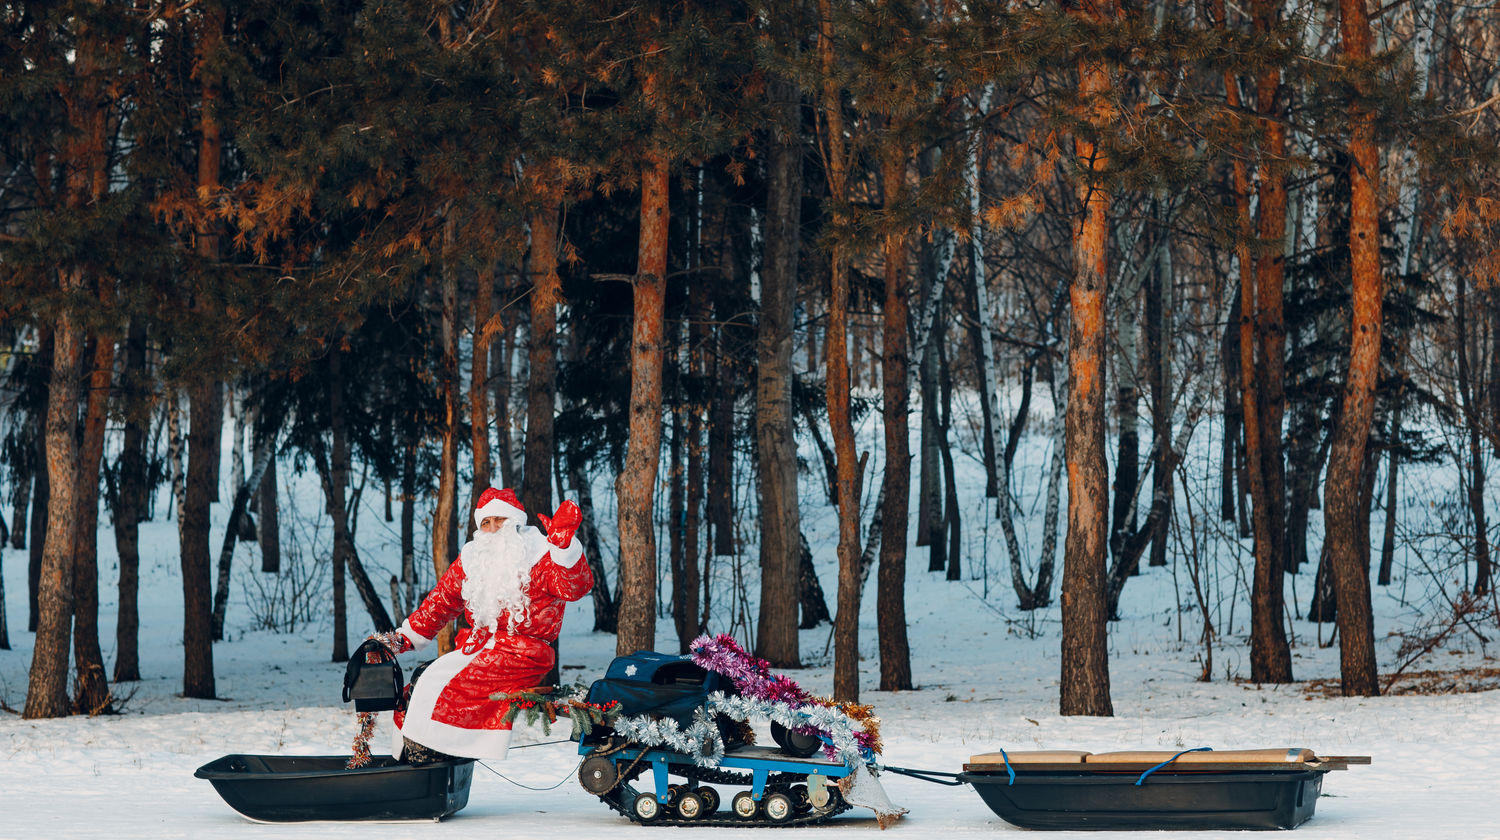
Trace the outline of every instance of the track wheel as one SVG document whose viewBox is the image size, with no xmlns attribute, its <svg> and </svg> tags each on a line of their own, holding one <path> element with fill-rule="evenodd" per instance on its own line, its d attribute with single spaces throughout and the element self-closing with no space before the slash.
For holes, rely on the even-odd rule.
<svg viewBox="0 0 1500 840">
<path fill-rule="evenodd" d="M 680 795 L 688 790 L 687 786 L 680 784 L 670 784 L 668 788 L 666 805 L 669 809 L 675 807 Z"/>
<path fill-rule="evenodd" d="M 653 822 L 662 815 L 663 810 L 654 793 L 641 793 L 634 798 L 632 805 L 632 809 L 636 817 L 643 822 Z"/>
<path fill-rule="evenodd" d="M 797 813 L 804 813 L 811 809 L 810 796 L 807 786 L 802 784 L 793 785 L 788 791 Z"/>
<path fill-rule="evenodd" d="M 683 819 L 694 820 L 704 815 L 705 811 L 705 803 L 695 792 L 683 792 L 677 798 L 675 806 L 677 812 Z"/>
<path fill-rule="evenodd" d="M 579 780 L 582 787 L 590 793 L 599 796 L 606 794 L 614 787 L 618 780 L 618 769 L 612 760 L 598 756 L 593 756 L 586 759 L 582 764 L 579 770 Z"/>
<path fill-rule="evenodd" d="M 776 792 L 764 796 L 761 805 L 768 820 L 774 824 L 783 823 L 795 815 L 795 807 L 791 798 L 786 793 Z"/>
<path fill-rule="evenodd" d="M 760 804 L 753 797 L 750 791 L 742 791 L 735 794 L 731 802 L 731 808 L 736 817 L 745 820 L 750 820 L 756 817 L 760 809 Z"/>
<path fill-rule="evenodd" d="M 839 810 L 842 802 L 842 795 L 836 785 L 820 784 L 809 788 L 809 797 L 813 811 L 819 814 L 827 814 Z"/>
<path fill-rule="evenodd" d="M 693 792 L 702 800 L 703 806 L 703 813 L 705 816 L 713 813 L 717 811 L 721 803 L 720 796 L 716 789 L 708 786 L 703 786 L 696 788 Z"/>
</svg>

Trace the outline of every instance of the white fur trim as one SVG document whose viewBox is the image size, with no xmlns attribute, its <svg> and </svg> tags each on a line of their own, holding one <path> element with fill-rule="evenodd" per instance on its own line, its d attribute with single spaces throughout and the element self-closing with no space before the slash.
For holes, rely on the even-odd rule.
<svg viewBox="0 0 1500 840">
<path fill-rule="evenodd" d="M 574 568 L 583 556 L 583 551 L 579 540 L 575 537 L 566 548 L 551 546 L 550 554 L 554 563 L 566 568 Z"/>
<path fill-rule="evenodd" d="M 397 631 L 411 643 L 414 651 L 419 651 L 425 648 L 432 640 L 422 636 L 410 625 L 407 619 Z"/>
<path fill-rule="evenodd" d="M 505 519 L 516 519 L 523 523 L 527 520 L 524 511 L 495 497 L 482 506 L 475 509 L 474 514 L 474 521 L 477 528 L 486 517 L 496 516 Z"/>
<path fill-rule="evenodd" d="M 455 651 L 440 657 L 430 664 L 414 687 L 406 715 L 402 734 L 413 741 L 434 750 L 456 756 L 490 760 L 504 760 L 511 737 L 511 730 L 486 730 L 462 728 L 432 720 L 437 699 L 448 684 L 475 659 L 478 653 L 470 654 Z"/>
</svg>

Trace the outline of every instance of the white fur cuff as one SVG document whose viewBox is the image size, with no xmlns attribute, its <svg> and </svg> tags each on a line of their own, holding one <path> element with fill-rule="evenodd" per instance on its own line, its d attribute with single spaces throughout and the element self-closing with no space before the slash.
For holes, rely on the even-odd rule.
<svg viewBox="0 0 1500 840">
<path fill-rule="evenodd" d="M 560 566 L 568 568 L 574 568 L 583 555 L 583 551 L 580 542 L 575 536 L 567 548 L 560 548 L 553 545 L 550 549 L 551 560 Z"/>
<path fill-rule="evenodd" d="M 408 620 L 396 631 L 402 635 L 412 644 L 414 651 L 419 651 L 425 648 L 432 640 L 421 635 L 414 629 L 411 626 Z"/>
</svg>

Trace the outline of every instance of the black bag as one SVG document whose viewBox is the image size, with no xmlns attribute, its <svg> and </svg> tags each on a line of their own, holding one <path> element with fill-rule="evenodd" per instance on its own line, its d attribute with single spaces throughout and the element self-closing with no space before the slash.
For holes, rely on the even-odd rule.
<svg viewBox="0 0 1500 840">
<path fill-rule="evenodd" d="M 691 657 L 643 650 L 630 655 L 615 658 L 607 670 L 605 677 L 592 683 L 586 700 L 597 705 L 614 701 L 619 703 L 621 714 L 629 716 L 644 714 L 675 719 L 683 727 L 691 724 L 694 711 L 703 705 L 708 695 L 717 691 L 734 694 L 734 687 L 729 678 L 715 672 L 710 672 L 694 663 Z"/>
<path fill-rule="evenodd" d="M 402 671 L 394 653 L 378 640 L 368 639 L 360 645 L 349 659 L 343 684 L 343 702 L 354 701 L 356 712 L 369 712 L 393 710 L 399 708 L 403 695 Z"/>
</svg>

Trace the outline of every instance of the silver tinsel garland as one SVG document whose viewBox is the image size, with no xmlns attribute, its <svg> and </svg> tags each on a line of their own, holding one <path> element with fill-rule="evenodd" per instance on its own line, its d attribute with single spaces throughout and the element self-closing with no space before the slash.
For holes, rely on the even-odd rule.
<svg viewBox="0 0 1500 840">
<path fill-rule="evenodd" d="M 711 767 L 719 765 L 724 758 L 725 746 L 714 719 L 719 713 L 735 721 L 747 722 L 753 717 L 764 717 L 791 730 L 809 727 L 818 731 L 830 744 L 825 747 L 825 753 L 852 768 L 869 760 L 855 737 L 861 725 L 839 709 L 810 704 L 796 709 L 785 702 L 770 702 L 742 696 L 729 697 L 722 692 L 714 692 L 694 713 L 692 722 L 685 730 L 673 719 L 641 715 L 617 718 L 613 724 L 614 731 L 632 741 L 651 747 L 667 747 L 690 756 L 698 766 Z"/>
</svg>

